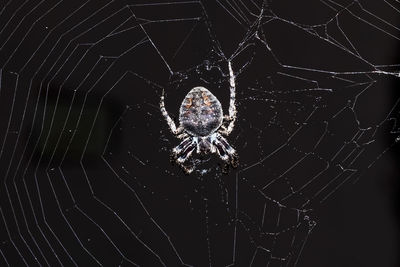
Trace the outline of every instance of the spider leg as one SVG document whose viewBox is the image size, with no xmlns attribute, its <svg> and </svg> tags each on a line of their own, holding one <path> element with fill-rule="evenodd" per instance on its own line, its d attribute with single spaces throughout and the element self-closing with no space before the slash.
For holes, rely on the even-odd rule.
<svg viewBox="0 0 400 267">
<path fill-rule="evenodd" d="M 177 162 L 181 164 L 182 164 L 188 159 L 195 149 L 196 148 L 196 144 L 192 143 L 190 145 L 185 148 L 187 149 L 185 149 L 181 152 L 177 158 Z"/>
<path fill-rule="evenodd" d="M 161 112 L 169 127 L 171 131 L 174 135 L 177 135 L 183 132 L 183 127 L 179 126 L 178 129 L 175 124 L 175 123 L 169 115 L 165 107 L 164 98 L 164 89 L 162 92 L 160 103 L 160 108 Z"/>
<path fill-rule="evenodd" d="M 173 149 L 172 153 L 176 155 L 180 154 L 183 150 L 187 148 L 187 146 L 189 146 L 193 141 L 192 142 L 191 138 L 185 138 L 180 144 Z"/>
<path fill-rule="evenodd" d="M 216 150 L 221 159 L 229 165 L 231 165 L 235 169 L 238 165 L 238 156 L 235 150 L 232 146 L 229 145 L 225 138 L 218 134 L 215 139 L 214 138 L 213 144 L 216 148 Z"/>
<path fill-rule="evenodd" d="M 184 139 L 188 137 L 189 135 L 185 133 L 180 133 L 182 134 L 178 134 L 176 137 L 179 139 Z"/>
<path fill-rule="evenodd" d="M 231 62 L 232 61 L 228 61 L 229 74 L 230 78 L 229 80 L 230 86 L 230 99 L 229 114 L 228 116 L 224 116 L 224 120 L 230 123 L 227 127 L 223 126 L 221 126 L 221 128 L 220 133 L 224 135 L 229 135 L 232 131 L 233 130 L 236 118 L 236 113 L 237 113 L 235 100 L 236 96 L 236 91 L 235 76 L 232 69 Z"/>
<path fill-rule="evenodd" d="M 185 172 L 186 174 L 190 174 L 194 169 L 194 167 L 192 166 L 187 166 L 184 164 L 186 161 L 191 155 L 196 148 L 197 145 L 195 143 L 191 143 L 185 150 L 183 150 L 181 154 L 177 157 L 177 161 L 180 166 Z"/>
<path fill-rule="evenodd" d="M 171 160 L 175 161 L 185 172 L 185 173 L 189 174 L 193 171 L 194 167 L 189 167 L 184 164 L 191 155 L 196 148 L 197 146 L 195 142 L 190 138 L 185 138 L 179 145 L 174 148 L 171 154 Z"/>
</svg>

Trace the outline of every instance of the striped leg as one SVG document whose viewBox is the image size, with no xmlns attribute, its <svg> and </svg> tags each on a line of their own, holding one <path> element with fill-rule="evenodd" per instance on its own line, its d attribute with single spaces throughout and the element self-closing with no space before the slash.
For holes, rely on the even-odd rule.
<svg viewBox="0 0 400 267">
<path fill-rule="evenodd" d="M 235 150 L 232 146 L 229 145 L 225 138 L 220 135 L 217 135 L 217 137 L 214 141 L 213 144 L 216 148 L 216 150 L 221 159 L 229 165 L 231 165 L 235 169 L 238 165 L 238 156 Z"/>
<path fill-rule="evenodd" d="M 230 86 L 230 99 L 229 114 L 228 116 L 224 116 L 224 119 L 229 122 L 229 124 L 227 128 L 223 126 L 221 127 L 222 129 L 220 130 L 221 134 L 228 135 L 232 132 L 235 123 L 237 110 L 236 109 L 235 99 L 236 97 L 236 93 L 235 76 L 232 69 L 231 63 L 232 62 L 228 61 L 228 65 L 230 78 L 229 80 Z"/>
<path fill-rule="evenodd" d="M 196 143 L 190 138 L 185 138 L 179 145 L 173 149 L 172 155 L 174 159 L 184 171 L 188 174 L 192 172 L 194 168 L 193 167 L 189 167 L 184 164 L 191 155 L 196 148 Z"/>
<path fill-rule="evenodd" d="M 174 121 L 171 118 L 166 110 L 164 100 L 164 91 L 163 89 L 160 103 L 160 109 L 163 116 L 167 122 L 168 125 L 171 131 L 174 135 L 177 135 L 183 132 L 183 127 L 179 127 L 177 128 Z"/>
</svg>

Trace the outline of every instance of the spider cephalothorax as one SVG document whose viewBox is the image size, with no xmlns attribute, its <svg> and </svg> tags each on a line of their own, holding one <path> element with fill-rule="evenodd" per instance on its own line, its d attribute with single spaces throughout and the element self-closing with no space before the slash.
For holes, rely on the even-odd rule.
<svg viewBox="0 0 400 267">
<path fill-rule="evenodd" d="M 199 154 L 217 153 L 222 160 L 233 167 L 237 167 L 238 163 L 238 157 L 235 150 L 222 135 L 228 136 L 233 130 L 236 117 L 235 94 L 235 80 L 230 61 L 228 63 L 230 78 L 230 99 L 229 116 L 224 116 L 220 101 L 207 89 L 201 86 L 192 88 L 182 102 L 179 115 L 179 126 L 177 129 L 175 124 L 166 111 L 164 101 L 164 92 L 161 98 L 160 107 L 161 111 L 171 130 L 178 138 L 183 140 L 180 144 L 173 149 L 172 154 L 174 160 L 188 173 L 193 172 L 194 166 L 187 166 L 184 164 L 194 151 Z M 223 124 L 229 123 L 227 127 Z"/>
</svg>

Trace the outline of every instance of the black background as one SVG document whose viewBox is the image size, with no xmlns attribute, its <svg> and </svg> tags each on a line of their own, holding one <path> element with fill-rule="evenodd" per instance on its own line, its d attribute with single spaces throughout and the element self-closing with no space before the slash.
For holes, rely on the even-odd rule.
<svg viewBox="0 0 400 267">
<path fill-rule="evenodd" d="M 0 191 L 1 225 L 1 266 L 72 265 L 85 266 L 183 266 L 398 266 L 398 168 L 399 148 L 395 141 L 398 135 L 399 98 L 398 81 L 399 62 L 399 5 L 394 1 L 323 1 L 185 2 L 147 1 L 145 5 L 136 1 L 16 1 L 0 2 L 0 65 L 1 69 L 0 114 L 0 175 L 3 179 Z M 180 103 L 190 88 L 200 85 L 206 87 L 216 95 L 227 114 L 229 101 L 228 59 L 236 72 L 238 117 L 235 129 L 227 139 L 238 152 L 241 164 L 226 175 L 221 172 L 222 162 L 214 155 L 195 155 L 192 161 L 197 164 L 197 171 L 188 176 L 169 161 L 170 150 L 180 142 L 169 131 L 158 107 L 162 89 L 166 91 L 166 106 L 172 117 L 177 118 Z"/>
</svg>

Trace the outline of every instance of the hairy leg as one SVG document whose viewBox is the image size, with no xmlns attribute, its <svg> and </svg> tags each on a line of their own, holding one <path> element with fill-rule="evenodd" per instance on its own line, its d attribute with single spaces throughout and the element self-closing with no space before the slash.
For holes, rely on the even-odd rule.
<svg viewBox="0 0 400 267">
<path fill-rule="evenodd" d="M 186 149 L 186 147 L 190 145 L 193 141 L 191 138 L 188 137 L 186 138 L 178 145 L 174 148 L 172 153 L 176 155 L 180 154 L 182 150 Z"/>
<path fill-rule="evenodd" d="M 229 145 L 225 138 L 220 135 L 217 135 L 217 137 L 214 141 L 213 144 L 216 148 L 216 150 L 221 159 L 229 165 L 235 168 L 238 166 L 238 156 L 235 150 L 232 146 Z"/>
<path fill-rule="evenodd" d="M 183 132 L 183 127 L 176 127 L 175 123 L 169 115 L 165 107 L 164 98 L 164 89 L 162 92 L 160 103 L 160 108 L 161 112 L 169 127 L 171 131 L 174 135 L 177 135 Z"/>
<path fill-rule="evenodd" d="M 231 63 L 232 62 L 228 61 L 228 66 L 230 78 L 229 80 L 230 88 L 230 99 L 229 114 L 228 116 L 224 115 L 224 121 L 229 122 L 228 126 L 227 127 L 223 126 L 221 127 L 222 129 L 220 130 L 221 134 L 225 135 L 229 135 L 232 131 L 233 130 L 236 118 L 236 112 L 237 114 L 235 99 L 236 101 L 236 91 L 235 76 L 232 69 Z"/>
<path fill-rule="evenodd" d="M 194 168 L 191 166 L 192 167 L 187 166 L 184 164 L 191 155 L 196 148 L 197 146 L 195 142 L 190 138 L 185 138 L 179 145 L 174 148 L 171 154 L 171 160 L 174 162 L 178 163 L 179 166 L 188 174 L 192 172 Z"/>
</svg>

